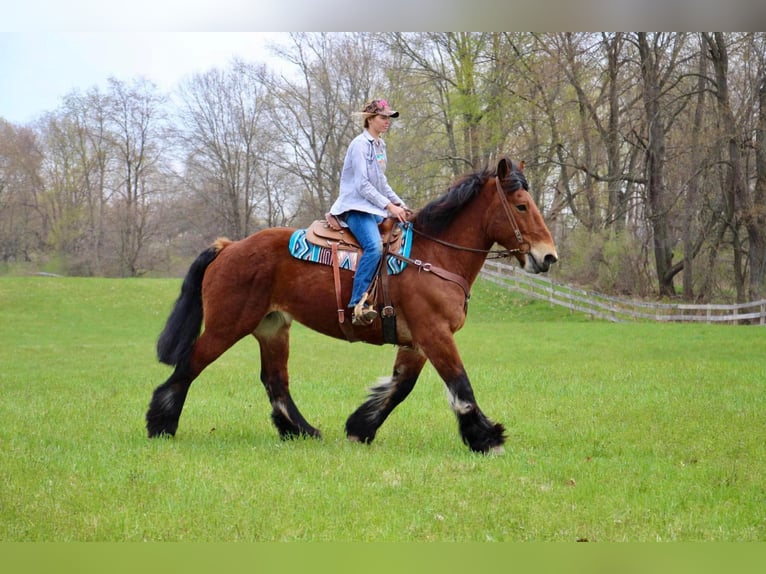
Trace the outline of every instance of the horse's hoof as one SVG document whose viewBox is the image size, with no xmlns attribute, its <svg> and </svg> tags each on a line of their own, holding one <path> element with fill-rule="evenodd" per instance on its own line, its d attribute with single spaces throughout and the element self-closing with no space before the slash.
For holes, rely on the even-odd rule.
<svg viewBox="0 0 766 574">
<path fill-rule="evenodd" d="M 347 435 L 347 439 L 351 442 L 356 443 L 361 442 L 360 438 L 358 436 L 352 435 Z"/>
<path fill-rule="evenodd" d="M 493 455 L 503 455 L 504 453 L 504 448 L 501 444 L 496 446 L 492 447 L 488 450 L 488 454 Z"/>
</svg>

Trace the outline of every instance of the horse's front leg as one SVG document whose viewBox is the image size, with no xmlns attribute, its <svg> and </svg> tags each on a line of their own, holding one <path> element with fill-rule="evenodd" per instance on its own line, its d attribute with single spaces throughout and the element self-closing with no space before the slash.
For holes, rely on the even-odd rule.
<svg viewBox="0 0 766 574">
<path fill-rule="evenodd" d="M 397 405 L 401 403 L 411 392 L 425 363 L 426 357 L 420 352 L 410 347 L 401 347 L 398 351 L 391 377 L 380 381 L 377 385 L 371 388 L 369 397 L 348 419 L 346 423 L 346 432 L 349 440 L 357 442 L 371 443 L 374 439 L 378 429 Z"/>
<path fill-rule="evenodd" d="M 423 347 L 426 355 L 446 384 L 450 405 L 457 418 L 462 441 L 473 451 L 485 453 L 494 452 L 502 452 L 505 439 L 503 424 L 493 422 L 482 412 L 477 403 L 468 377 L 451 333 L 440 335 L 432 331 L 427 342 Z"/>
</svg>

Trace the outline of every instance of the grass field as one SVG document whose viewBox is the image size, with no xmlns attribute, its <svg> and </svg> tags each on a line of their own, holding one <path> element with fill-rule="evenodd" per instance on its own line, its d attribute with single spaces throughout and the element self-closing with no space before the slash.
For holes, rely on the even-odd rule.
<svg viewBox="0 0 766 574">
<path fill-rule="evenodd" d="M 153 345 L 181 285 L 179 280 L 142 279 L 122 280 L 35 277 L 0 278 L 0 445 L 3 455 L 0 483 L 0 541 L 704 541 L 764 541 L 766 532 L 766 331 L 756 327 L 603 323 L 519 298 L 482 283 L 476 286 L 466 326 L 457 339 L 480 405 L 488 416 L 507 425 L 509 439 L 504 456 L 473 455 L 460 440 L 443 385 L 429 365 L 412 394 L 390 417 L 371 446 L 347 443 L 342 429 L 346 418 L 364 399 L 368 386 L 389 373 L 396 349 L 333 341 L 295 325 L 290 368 L 294 398 L 310 422 L 324 431 L 324 440 L 280 441 L 270 421 L 270 408 L 258 378 L 258 348 L 253 340 L 242 341 L 202 374 L 191 389 L 175 439 L 147 440 L 143 418 L 152 390 L 169 376 L 170 368 L 156 362 Z"/>
</svg>

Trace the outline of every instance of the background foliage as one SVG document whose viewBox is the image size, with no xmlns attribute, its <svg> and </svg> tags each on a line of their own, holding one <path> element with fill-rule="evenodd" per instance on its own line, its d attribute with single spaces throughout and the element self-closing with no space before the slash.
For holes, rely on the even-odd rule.
<svg viewBox="0 0 766 574">
<path fill-rule="evenodd" d="M 180 275 L 192 257 L 219 234 L 238 239 L 269 225 L 302 225 L 323 214 L 335 197 L 346 145 L 361 128 L 351 115 L 368 99 L 385 96 L 402 114 L 389 134 L 390 178 L 395 189 L 415 208 L 441 192 L 456 175 L 492 164 L 501 153 L 526 162 L 528 179 L 559 244 L 561 263 L 553 272 L 562 279 L 605 291 L 644 297 L 681 297 L 690 301 L 743 301 L 763 298 L 766 263 L 766 35 L 762 33 L 417 33 L 291 33 L 266 57 L 262 54 L 190 77 L 169 94 L 141 78 L 67 95 L 58 107 L 26 126 L 0 120 L 0 269 L 6 273 L 42 270 L 85 276 Z"/>
</svg>

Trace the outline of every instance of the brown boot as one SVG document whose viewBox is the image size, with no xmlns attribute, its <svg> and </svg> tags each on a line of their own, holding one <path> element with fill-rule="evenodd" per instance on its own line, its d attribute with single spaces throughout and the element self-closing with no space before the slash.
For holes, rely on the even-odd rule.
<svg viewBox="0 0 766 574">
<path fill-rule="evenodd" d="M 370 306 L 367 302 L 367 293 L 365 293 L 358 303 L 355 305 L 352 319 L 352 324 L 356 326 L 367 326 L 371 324 L 378 315 L 377 311 Z"/>
</svg>

